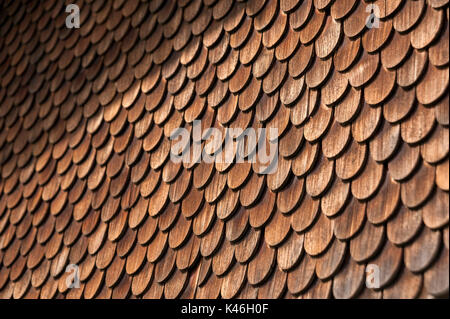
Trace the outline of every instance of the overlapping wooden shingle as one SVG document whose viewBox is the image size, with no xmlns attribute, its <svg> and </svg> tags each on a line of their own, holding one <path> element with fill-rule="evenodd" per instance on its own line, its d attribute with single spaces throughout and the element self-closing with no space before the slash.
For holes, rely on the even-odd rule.
<svg viewBox="0 0 450 319">
<path fill-rule="evenodd" d="M 424 298 L 448 296 L 449 150 L 448 1 L 427 1 L 199 0 L 96 0 L 72 1 L 80 7 L 80 28 L 66 28 L 65 1 L 8 1 L 0 3 L 0 298 Z M 270 175 L 261 174 L 258 163 L 205 162 L 184 142 L 193 158 L 190 162 L 174 163 L 170 156 L 172 130 L 181 127 L 193 134 L 195 120 L 200 120 L 203 134 L 211 126 L 224 133 L 227 128 L 278 128 L 277 169 Z M 79 268 L 80 288 L 72 289 L 65 284 L 71 263 Z M 375 265 L 379 270 L 379 287 L 366 287 L 366 271 Z M 206 141 L 196 145 L 211 155 L 218 149 Z"/>
</svg>

